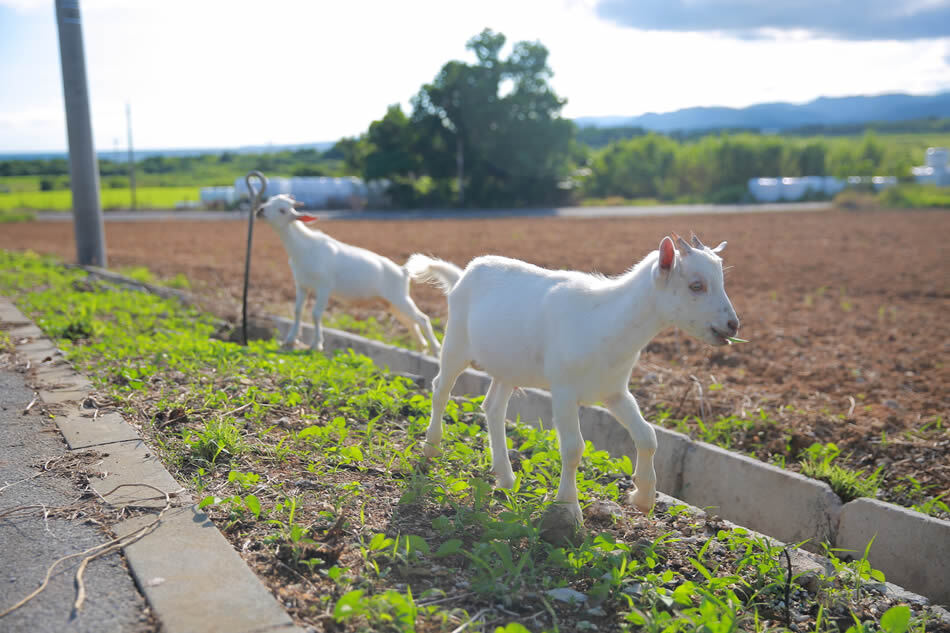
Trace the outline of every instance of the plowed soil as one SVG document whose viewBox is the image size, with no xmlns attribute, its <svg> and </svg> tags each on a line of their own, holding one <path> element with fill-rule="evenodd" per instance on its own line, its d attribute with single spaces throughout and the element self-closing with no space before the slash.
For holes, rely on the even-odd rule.
<svg viewBox="0 0 950 633">
<path fill-rule="evenodd" d="M 618 274 L 638 261 L 672 230 L 687 236 L 693 230 L 710 246 L 725 239 L 726 288 L 742 321 L 740 336 L 752 342 L 713 349 L 672 330 L 659 335 L 646 350 L 631 382 L 649 420 L 661 407 L 671 410 L 672 418 L 695 416 L 688 431 L 701 438 L 722 415 L 763 421 L 735 428 L 728 434 L 732 447 L 767 460 L 793 462 L 801 450 L 817 442 L 836 442 L 849 466 L 883 473 L 882 498 L 907 504 L 950 491 L 950 366 L 950 213 L 935 211 L 826 212 L 597 219 L 528 218 L 414 221 L 332 220 L 315 225 L 341 240 L 373 250 L 402 263 L 412 252 L 422 252 L 464 264 L 485 252 L 507 255 L 547 267 Z M 161 278 L 185 273 L 207 306 L 228 319 L 239 317 L 247 222 L 234 220 L 107 223 L 109 267 L 146 266 Z M 252 311 L 289 314 L 294 292 L 284 249 L 271 227 L 259 222 L 255 231 L 251 292 Z M 76 257 L 71 222 L 29 223 L 0 226 L 0 248 L 55 254 L 69 262 Z M 445 298 L 431 286 L 412 287 L 418 306 L 432 316 L 445 317 Z M 385 315 L 381 303 L 346 307 L 360 315 Z M 924 492 L 915 495 L 912 476 Z"/>
</svg>

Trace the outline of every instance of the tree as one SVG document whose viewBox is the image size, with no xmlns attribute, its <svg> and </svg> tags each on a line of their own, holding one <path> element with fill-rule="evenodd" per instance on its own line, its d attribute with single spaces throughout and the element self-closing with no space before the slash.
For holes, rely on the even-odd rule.
<svg viewBox="0 0 950 633">
<path fill-rule="evenodd" d="M 547 65 L 548 50 L 540 43 L 518 42 L 507 59 L 499 58 L 506 36 L 487 29 L 467 43 L 467 48 L 475 53 L 477 64 L 452 61 L 445 64 L 432 83 L 424 85 L 413 99 L 412 123 L 420 134 L 419 150 L 422 165 L 430 176 L 444 180 L 448 171 L 455 171 L 457 202 L 461 205 L 493 206 L 550 202 L 558 196 L 557 184 L 568 174 L 570 148 L 575 129 L 572 123 L 559 117 L 565 101 L 557 96 L 546 82 L 553 73 Z"/>
</svg>

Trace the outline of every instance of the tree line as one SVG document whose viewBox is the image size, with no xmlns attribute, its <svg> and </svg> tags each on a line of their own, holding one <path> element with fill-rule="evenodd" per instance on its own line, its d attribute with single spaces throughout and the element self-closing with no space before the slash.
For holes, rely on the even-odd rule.
<svg viewBox="0 0 950 633">
<path fill-rule="evenodd" d="M 394 104 L 360 136 L 342 139 L 326 152 L 309 149 L 262 154 L 221 153 L 196 156 L 152 156 L 136 162 L 137 180 L 145 186 L 229 184 L 252 168 L 277 176 L 360 176 L 367 180 L 388 179 L 391 206 L 420 208 L 442 206 L 471 207 L 533 206 L 577 203 L 586 198 L 650 198 L 666 201 L 742 201 L 750 178 L 785 176 L 850 176 L 893 175 L 909 180 L 911 167 L 921 163 L 927 142 L 950 131 L 950 118 L 880 124 L 880 136 L 844 125 L 824 127 L 774 135 L 745 131 L 723 131 L 656 134 L 635 126 L 581 129 L 560 115 L 566 100 L 555 93 L 548 82 L 553 73 L 548 64 L 548 50 L 538 42 L 516 42 L 507 56 L 502 56 L 506 36 L 486 29 L 466 43 L 476 62 L 450 61 L 411 98 L 409 112 Z M 0 161 L 0 177 L 41 176 L 43 188 L 68 188 L 68 165 L 65 159 Z M 104 186 L 124 187 L 128 164 L 104 159 L 99 162 Z M 913 131 L 928 132 L 911 140 L 892 133 Z"/>
</svg>

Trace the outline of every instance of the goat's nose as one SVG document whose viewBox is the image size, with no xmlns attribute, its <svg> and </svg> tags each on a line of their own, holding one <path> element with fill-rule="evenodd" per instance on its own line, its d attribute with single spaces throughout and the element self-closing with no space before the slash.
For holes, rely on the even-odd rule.
<svg viewBox="0 0 950 633">
<path fill-rule="evenodd" d="M 731 319 L 727 322 L 727 326 L 733 336 L 738 332 L 739 327 L 739 323 L 737 319 Z"/>
</svg>

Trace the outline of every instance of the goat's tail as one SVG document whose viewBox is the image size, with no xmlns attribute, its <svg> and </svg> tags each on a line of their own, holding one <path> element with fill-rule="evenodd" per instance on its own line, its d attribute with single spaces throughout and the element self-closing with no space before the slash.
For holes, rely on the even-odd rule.
<svg viewBox="0 0 950 633">
<path fill-rule="evenodd" d="M 449 262 L 417 253 L 410 256 L 405 265 L 406 269 L 413 280 L 431 283 L 438 285 L 446 295 L 452 290 L 462 276 L 463 270 Z"/>
</svg>

